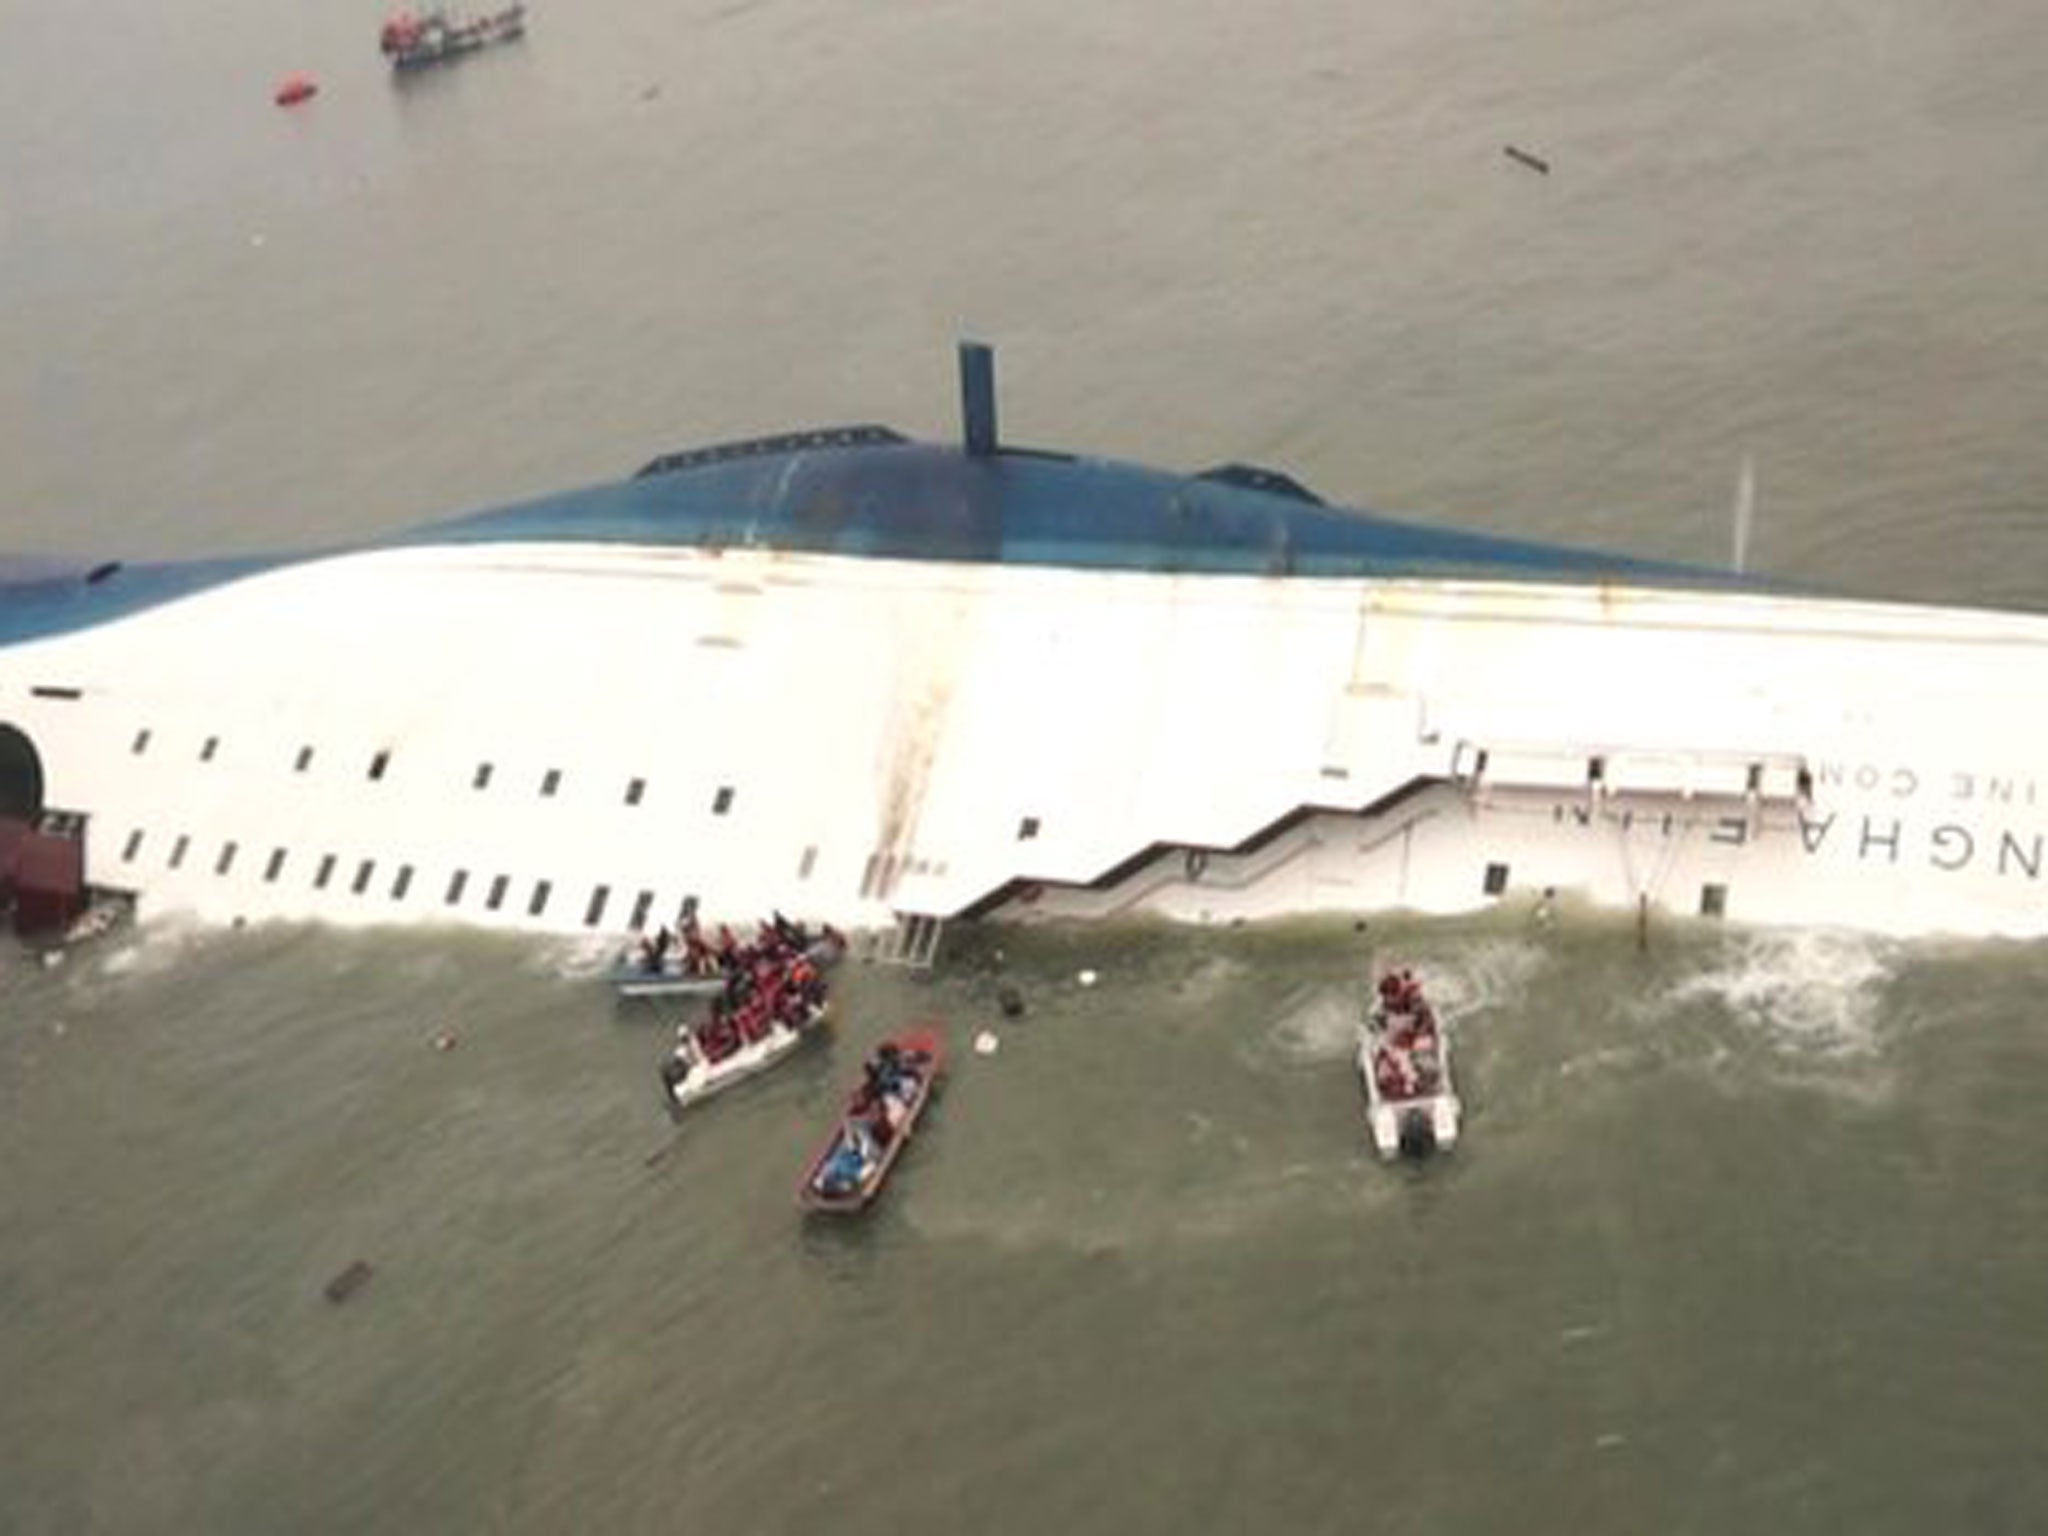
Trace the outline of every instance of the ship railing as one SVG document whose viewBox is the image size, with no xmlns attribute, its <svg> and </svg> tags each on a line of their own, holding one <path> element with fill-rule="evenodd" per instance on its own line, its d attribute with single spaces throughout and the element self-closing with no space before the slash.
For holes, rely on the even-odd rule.
<svg viewBox="0 0 2048 1536">
<path fill-rule="evenodd" d="M 874 963 L 919 970 L 932 968 L 943 934 L 943 918 L 925 914 L 897 913 L 892 927 L 866 931 L 858 936 L 855 949 L 860 959 Z"/>
</svg>

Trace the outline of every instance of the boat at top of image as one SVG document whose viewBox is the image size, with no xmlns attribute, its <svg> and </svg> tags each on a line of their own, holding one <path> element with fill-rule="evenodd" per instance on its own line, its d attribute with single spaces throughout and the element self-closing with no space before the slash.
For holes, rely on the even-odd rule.
<svg viewBox="0 0 2048 1536">
<path fill-rule="evenodd" d="M 728 925 L 721 924 L 714 935 L 706 936 L 693 915 L 685 917 L 673 931 L 664 925 L 653 934 L 643 933 L 621 953 L 605 976 L 619 998 L 703 998 L 727 995 L 733 990 L 735 979 L 778 968 L 800 953 L 815 966 L 829 966 L 844 956 L 846 938 L 827 924 L 815 930 L 776 914 L 760 923 L 752 940 L 741 940 Z"/>
<path fill-rule="evenodd" d="M 658 455 L 630 477 L 315 553 L 164 562 L 0 560 L 0 816 L 30 829 L 16 909 L 61 924 L 96 890 L 131 895 L 138 919 L 440 926 L 563 936 L 643 931 L 652 912 L 801 911 L 861 936 L 864 956 L 928 965 L 953 924 L 1155 918 L 1200 925 L 1394 910 L 1450 915 L 1559 899 L 1649 923 L 1815 925 L 1887 934 L 2048 935 L 2048 741 L 2027 705 L 2048 693 L 2048 615 L 1847 598 L 1748 573 L 1512 539 L 1333 506 L 1282 472 L 1234 461 L 1182 472 L 1006 443 L 997 432 L 991 353 L 962 348 L 960 441 L 919 442 L 874 424 L 784 433 Z"/>
<path fill-rule="evenodd" d="M 1375 1149 L 1384 1160 L 1404 1155 L 1418 1157 L 1454 1147 L 1459 1137 L 1461 1110 L 1452 1075 L 1450 1034 L 1410 970 L 1403 969 L 1383 974 L 1360 1034 L 1356 1064 L 1367 1098 L 1368 1123 Z"/>
<path fill-rule="evenodd" d="M 498 42 L 512 41 L 525 35 L 526 5 L 517 3 L 500 10 L 472 17 L 444 6 L 402 10 L 387 18 L 380 31 L 380 49 L 396 70 L 405 71 L 442 63 Z"/>
<path fill-rule="evenodd" d="M 920 1028 L 883 1039 L 865 1059 L 862 1079 L 849 1096 L 837 1123 L 808 1165 L 798 1189 L 798 1205 L 809 1211 L 849 1214 L 865 1210 L 883 1188 L 932 1095 L 944 1068 L 945 1048 L 942 1035 L 936 1028 Z"/>
</svg>

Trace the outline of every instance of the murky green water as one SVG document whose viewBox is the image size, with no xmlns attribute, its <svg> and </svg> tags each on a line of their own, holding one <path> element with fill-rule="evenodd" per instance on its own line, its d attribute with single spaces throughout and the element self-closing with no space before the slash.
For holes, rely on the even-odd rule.
<svg viewBox="0 0 2048 1536">
<path fill-rule="evenodd" d="M 0 1532 L 633 1531 L 2034 1532 L 2048 1517 L 2038 1422 L 2048 1400 L 2046 951 L 1668 930 L 1641 956 L 1629 928 L 1571 915 L 1450 925 L 972 935 L 929 978 L 850 968 L 840 1035 L 670 1130 L 655 1093 L 659 1025 L 620 1016 L 566 955 L 460 934 L 148 933 L 47 972 L 7 958 L 0 993 Z M 1755 568 L 1922 598 L 2047 606 L 2043 356 L 2048 354 L 2048 36 L 2035 6 L 1526 4 L 1159 6 L 536 3 L 528 42 L 395 91 L 375 53 L 375 8 L 108 0 L 88 12 L 0 1 L 0 549 L 132 555 L 359 539 L 443 511 L 613 476 L 681 443 L 844 419 L 950 434 L 956 335 L 998 344 L 1008 437 L 1176 465 L 1271 461 L 1338 500 L 1652 555 L 1722 559 L 1739 464 L 1756 464 Z M 1469 1124 L 1457 1157 L 1419 1173 L 1371 1161 L 1347 1053 L 1367 948 L 1418 963 L 1456 1017 Z M 880 1208 L 852 1227 L 799 1220 L 793 1184 L 868 1040 L 927 1013 L 954 1030 L 957 1069 Z M 279 113 L 269 88 L 295 67 L 322 80 L 311 107 Z M 994 948 L 1031 1006 L 1014 1024 L 994 1007 Z M 358 1257 L 375 1275 L 338 1307 L 321 1287 Z M 1511 142 L 1549 158 L 1542 178 L 1502 156 Z"/>
<path fill-rule="evenodd" d="M 980 933 L 930 978 L 850 966 L 838 1035 L 670 1128 L 655 1095 L 661 1023 L 616 1009 L 567 956 L 463 936 L 349 937 L 296 929 L 149 941 L 6 981 L 0 1056 L 0 1362 L 7 1515 L 18 1530 L 685 1529 L 1584 1529 L 2029 1529 L 2048 1491 L 2031 1431 L 2048 1378 L 2039 1097 L 2048 1087 L 2048 1043 L 2030 1009 L 2045 972 L 2038 953 L 1672 931 L 1640 955 L 1628 928 L 1568 917 L 1558 925 L 1294 926 L 1235 932 Z M 1419 1171 L 1370 1158 L 1348 1051 L 1364 956 L 1375 947 L 1418 963 L 1457 1021 L 1468 1136 L 1456 1156 Z M 834 1224 L 796 1211 L 795 1180 L 871 1039 L 904 1019 L 943 1018 L 958 1051 L 944 1093 L 869 1220 Z M 1008 1021 L 993 1002 L 995 946 L 1029 1010 Z M 356 1257 L 376 1273 L 339 1306 L 321 1288 Z"/>
</svg>

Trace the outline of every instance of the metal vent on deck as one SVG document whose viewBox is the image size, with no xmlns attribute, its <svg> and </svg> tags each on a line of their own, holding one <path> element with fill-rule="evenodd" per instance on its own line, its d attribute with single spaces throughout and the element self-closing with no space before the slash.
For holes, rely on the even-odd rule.
<svg viewBox="0 0 2048 1536">
<path fill-rule="evenodd" d="M 755 457 L 825 449 L 892 445 L 907 443 L 909 439 L 889 427 L 871 423 L 806 430 L 735 441 L 675 452 L 652 459 L 633 475 L 635 479 L 648 478 L 687 469 Z"/>
<path fill-rule="evenodd" d="M 1194 478 L 1283 496 L 1318 506 L 1326 504 L 1321 497 L 1292 477 L 1282 472 L 1251 464 L 1233 462 L 1200 471 Z"/>
</svg>

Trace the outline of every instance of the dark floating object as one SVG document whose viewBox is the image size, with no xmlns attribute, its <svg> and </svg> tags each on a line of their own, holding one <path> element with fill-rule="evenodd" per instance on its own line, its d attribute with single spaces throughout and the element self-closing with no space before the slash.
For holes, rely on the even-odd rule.
<svg viewBox="0 0 2048 1536">
<path fill-rule="evenodd" d="M 1515 145 L 1504 145 L 1504 154 L 1511 159 L 1540 174 L 1547 176 L 1550 172 L 1549 163 L 1544 159 Z"/>
<path fill-rule="evenodd" d="M 1001 1011 L 1005 1017 L 1014 1018 L 1021 1016 L 1025 1011 L 1025 1003 L 1022 993 L 1016 986 L 1006 983 L 999 988 L 997 998 Z"/>
<path fill-rule="evenodd" d="M 373 1267 L 366 1261 L 359 1259 L 353 1262 L 328 1282 L 324 1289 L 325 1296 L 332 1303 L 338 1304 L 344 1301 L 367 1282 L 373 1274 Z"/>
</svg>

